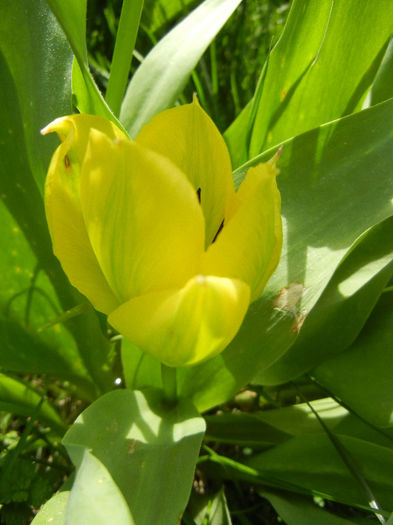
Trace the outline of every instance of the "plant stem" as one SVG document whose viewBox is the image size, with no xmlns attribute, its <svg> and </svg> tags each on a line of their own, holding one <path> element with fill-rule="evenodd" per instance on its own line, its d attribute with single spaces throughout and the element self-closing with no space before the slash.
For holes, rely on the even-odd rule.
<svg viewBox="0 0 393 525">
<path fill-rule="evenodd" d="M 161 371 L 162 379 L 164 394 L 165 401 L 170 404 L 174 404 L 177 400 L 177 389 L 176 372 L 176 368 L 171 367 L 161 364 Z"/>
</svg>

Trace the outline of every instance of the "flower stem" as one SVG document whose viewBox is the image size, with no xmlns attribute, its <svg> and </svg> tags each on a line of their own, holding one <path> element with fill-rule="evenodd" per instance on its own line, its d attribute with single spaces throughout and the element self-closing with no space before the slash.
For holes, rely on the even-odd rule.
<svg viewBox="0 0 393 525">
<path fill-rule="evenodd" d="M 162 379 L 164 394 L 164 399 L 168 404 L 172 404 L 176 403 L 177 399 L 177 389 L 176 372 L 176 368 L 171 367 L 161 364 L 161 371 Z"/>
</svg>

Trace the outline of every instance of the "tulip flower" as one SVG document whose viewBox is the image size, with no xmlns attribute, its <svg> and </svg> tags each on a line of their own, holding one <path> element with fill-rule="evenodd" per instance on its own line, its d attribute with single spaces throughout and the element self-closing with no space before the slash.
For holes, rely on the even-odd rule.
<svg viewBox="0 0 393 525">
<path fill-rule="evenodd" d="M 216 355 L 226 347 L 238 332 L 251 301 L 258 298 L 279 260 L 282 241 L 279 192 L 276 185 L 275 159 L 250 169 L 236 193 L 234 188 L 229 154 L 222 136 L 195 99 L 191 104 L 173 108 L 156 115 L 141 131 L 135 140 L 131 140 L 112 123 L 101 117 L 81 114 L 59 118 L 44 128 L 43 133 L 57 132 L 61 142 L 50 163 L 45 190 L 45 206 L 54 251 L 71 283 L 88 298 L 96 309 L 106 314 L 111 325 L 144 351 L 171 367 L 192 365 Z"/>
</svg>

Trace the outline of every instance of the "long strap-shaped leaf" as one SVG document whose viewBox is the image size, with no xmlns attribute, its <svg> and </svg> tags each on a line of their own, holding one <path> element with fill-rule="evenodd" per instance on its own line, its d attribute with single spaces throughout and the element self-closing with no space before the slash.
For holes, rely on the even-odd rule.
<svg viewBox="0 0 393 525">
<path fill-rule="evenodd" d="M 216 35 L 242 0 L 206 0 L 199 6 L 159 42 L 148 55 L 136 72 L 130 83 L 121 109 L 120 120 L 133 138 L 145 123 L 158 112 L 165 109 L 172 104 L 183 88 L 189 76 L 204 52 Z"/>
<path fill-rule="evenodd" d="M 76 95 L 76 105 L 81 112 L 103 116 L 114 122 L 120 127 L 121 126 L 102 96 L 89 70 L 87 55 L 86 36 L 86 14 L 87 0 L 68 0 L 66 3 L 59 0 L 47 0 L 48 5 L 56 17 L 63 29 L 66 35 L 76 59 L 73 70 L 73 90 Z"/>
<path fill-rule="evenodd" d="M 106 99 L 113 112 L 117 115 L 119 114 L 122 100 L 127 86 L 128 76 L 131 64 L 134 48 L 139 26 L 143 5 L 143 0 L 124 0 L 123 3 L 112 61 L 106 94 Z"/>
</svg>

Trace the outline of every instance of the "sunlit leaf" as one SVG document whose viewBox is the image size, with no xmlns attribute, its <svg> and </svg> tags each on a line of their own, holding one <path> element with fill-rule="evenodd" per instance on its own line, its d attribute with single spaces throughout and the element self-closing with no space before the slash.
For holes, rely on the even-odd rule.
<svg viewBox="0 0 393 525">
<path fill-rule="evenodd" d="M 350 505 L 355 504 L 367 506 L 370 502 L 366 500 L 362 491 L 355 481 L 326 434 L 322 433 L 296 437 L 283 444 L 257 455 L 249 461 L 248 465 L 259 470 L 268 476 L 274 476 L 274 479 L 293 484 L 315 494 L 324 495 Z M 393 506 L 391 495 L 392 485 L 390 473 L 393 463 L 393 452 L 391 448 L 378 445 L 367 441 L 341 435 L 338 439 L 355 460 L 384 510 L 391 510 Z"/>
<path fill-rule="evenodd" d="M 393 335 L 391 330 L 393 319 L 391 292 L 383 295 L 361 333 L 348 350 L 326 361 L 316 368 L 312 373 L 322 385 L 341 399 L 358 414 L 374 425 L 385 427 L 393 425 L 393 383 L 391 379 L 391 366 L 393 351 Z"/>
<path fill-rule="evenodd" d="M 391 174 L 393 143 L 391 123 L 393 116 L 393 102 L 391 100 L 364 111 L 296 137 L 284 145 L 279 166 L 281 171 L 278 182 L 282 197 L 282 213 L 284 217 L 284 246 L 279 267 L 269 282 L 262 297 L 253 304 L 236 338 L 220 356 L 191 370 L 184 370 L 182 377 L 182 395 L 192 395 L 199 409 L 208 408 L 227 399 L 239 388 L 252 379 L 257 370 L 265 370 L 286 353 L 297 337 L 299 316 L 304 311 L 311 312 L 345 254 L 358 237 L 367 229 L 392 215 L 393 181 Z M 300 284 L 297 297 L 292 297 L 292 304 L 280 311 L 275 308 L 281 290 L 292 283 Z"/>
<path fill-rule="evenodd" d="M 129 507 L 134 522 L 138 525 L 163 525 L 176 524 L 186 505 L 190 493 L 194 469 L 205 427 L 204 421 L 198 414 L 188 400 L 183 400 L 173 407 L 163 404 L 160 392 L 151 390 L 144 393 L 136 391 L 122 390 L 109 393 L 100 398 L 81 414 L 66 435 L 63 441 L 73 461 L 79 469 L 87 469 L 82 465 L 84 449 L 88 450 L 104 467 L 120 490 Z M 69 506 L 75 493 L 86 489 L 78 484 L 72 487 Z M 89 519 L 93 519 L 95 510 L 92 510 Z"/>
<path fill-rule="evenodd" d="M 240 4 L 241 0 L 205 0 L 180 23 L 159 42 L 147 56 L 134 75 L 128 87 L 120 113 L 120 120 L 129 133 L 134 138 L 141 128 L 145 124 L 157 113 L 173 104 L 184 86 L 189 76 L 207 47 L 235 9 Z"/>
<path fill-rule="evenodd" d="M 294 378 L 311 369 L 313 365 L 341 352 L 351 344 L 359 333 L 393 273 L 393 216 L 369 230 L 366 234 L 346 257 L 335 273 L 315 306 L 307 317 L 296 341 L 285 355 L 255 379 L 265 384 L 283 382 Z M 301 311 L 294 313 L 301 317 Z"/>
</svg>

